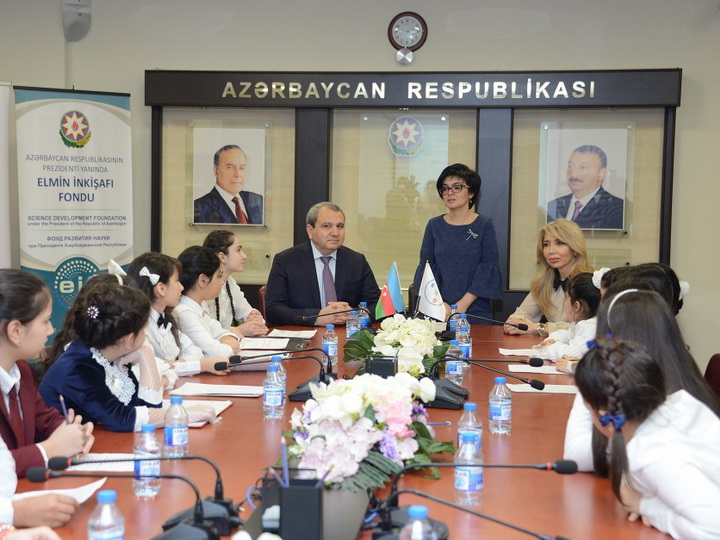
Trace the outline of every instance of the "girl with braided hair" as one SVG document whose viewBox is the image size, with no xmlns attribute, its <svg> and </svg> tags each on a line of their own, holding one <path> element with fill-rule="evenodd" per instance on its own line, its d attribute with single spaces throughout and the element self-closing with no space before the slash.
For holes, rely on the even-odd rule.
<svg viewBox="0 0 720 540">
<path fill-rule="evenodd" d="M 716 538 L 720 536 L 720 463 L 716 457 L 720 445 L 720 420 L 708 406 L 683 389 L 667 394 L 663 368 L 648 353 L 643 346 L 635 342 L 617 339 L 597 338 L 579 364 L 575 373 L 576 384 L 598 430 L 609 439 L 609 469 L 613 492 L 628 512 L 631 522 L 641 518 L 644 523 L 676 538 Z"/>
<path fill-rule="evenodd" d="M 203 246 L 212 250 L 217 256 L 222 266 L 227 279 L 217 298 L 204 302 L 204 308 L 212 317 L 219 321 L 223 328 L 230 330 L 239 337 L 264 336 L 268 331 L 265 321 L 261 313 L 250 305 L 241 289 L 233 278 L 232 274 L 243 270 L 247 256 L 243 250 L 239 238 L 232 232 L 225 230 L 214 230 L 209 233 L 204 241 Z"/>
<path fill-rule="evenodd" d="M 667 396 L 682 388 L 720 417 L 720 404 L 700 372 L 699 368 L 685 346 L 685 342 L 672 310 L 666 299 L 658 293 L 648 290 L 639 290 L 646 285 L 642 279 L 631 282 L 636 288 L 627 288 L 617 291 L 615 287 L 628 287 L 630 283 L 623 280 L 612 285 L 604 297 L 597 315 L 597 335 L 631 340 L 642 344 L 658 363 L 663 373 Z M 580 471 L 593 471 L 602 476 L 608 476 L 607 441 L 593 426 L 587 410 L 577 396 L 567 422 L 564 447 L 564 458 L 576 461 Z"/>
</svg>

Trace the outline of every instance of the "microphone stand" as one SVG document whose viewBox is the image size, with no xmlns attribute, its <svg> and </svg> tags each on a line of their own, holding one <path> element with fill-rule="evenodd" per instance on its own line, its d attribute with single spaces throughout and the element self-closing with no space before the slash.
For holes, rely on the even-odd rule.
<svg viewBox="0 0 720 540">
<path fill-rule="evenodd" d="M 545 387 L 545 383 L 536 379 L 528 379 L 521 377 L 515 375 L 511 373 L 502 371 L 482 364 L 478 362 L 471 359 L 465 359 L 463 360 L 472 365 L 477 366 L 490 371 L 497 373 L 506 377 L 510 377 L 530 385 L 533 388 L 537 390 L 543 390 Z"/>
<path fill-rule="evenodd" d="M 408 493 L 423 497 L 436 502 L 481 518 L 486 519 L 495 523 L 535 537 L 541 540 L 570 540 L 560 536 L 553 536 L 541 534 L 493 517 L 470 509 L 438 497 L 413 489 L 405 489 L 397 492 L 396 495 L 397 496 L 403 493 Z M 373 536 L 374 540 L 379 539 L 389 540 L 398 536 L 393 534 L 386 534 L 388 535 Z"/>
</svg>

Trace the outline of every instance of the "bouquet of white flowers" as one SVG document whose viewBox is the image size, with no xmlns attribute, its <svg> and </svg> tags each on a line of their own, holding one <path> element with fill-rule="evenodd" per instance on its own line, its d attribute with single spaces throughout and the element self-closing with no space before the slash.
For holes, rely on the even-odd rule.
<svg viewBox="0 0 720 540">
<path fill-rule="evenodd" d="M 444 355 L 449 345 L 443 343 L 436 338 L 434 323 L 428 320 L 411 318 L 407 319 L 402 314 L 396 314 L 383 320 L 380 325 L 380 329 L 375 336 L 364 330 L 355 334 L 351 340 L 347 340 L 344 349 L 344 361 L 348 362 L 362 359 L 363 363 L 358 370 L 359 375 L 365 372 L 365 360 L 370 356 L 377 356 L 398 357 L 398 372 L 408 373 L 418 378 L 428 373 L 430 367 L 436 360 Z"/>
<path fill-rule="evenodd" d="M 293 441 L 288 447 L 289 458 L 298 463 L 299 469 L 315 469 L 319 477 L 324 477 L 326 485 L 332 485 L 353 491 L 380 487 L 406 463 L 429 462 L 431 454 L 442 452 L 454 452 L 453 442 L 436 442 L 426 424 L 427 414 L 420 401 L 432 401 L 435 396 L 435 387 L 430 379 L 418 379 L 406 373 L 399 373 L 392 377 L 384 378 L 367 373 L 348 380 L 338 380 L 311 386 L 313 398 L 306 402 L 302 410 L 296 409 L 291 418 L 292 429 L 284 434 Z"/>
</svg>

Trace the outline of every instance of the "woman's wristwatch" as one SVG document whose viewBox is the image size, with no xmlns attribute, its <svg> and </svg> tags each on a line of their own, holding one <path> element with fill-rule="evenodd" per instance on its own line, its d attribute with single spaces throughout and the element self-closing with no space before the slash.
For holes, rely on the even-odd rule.
<svg viewBox="0 0 720 540">
<path fill-rule="evenodd" d="M 536 328 L 537 332 L 539 336 L 544 337 L 548 335 L 547 330 L 547 324 L 543 323 L 537 323 Z"/>
</svg>

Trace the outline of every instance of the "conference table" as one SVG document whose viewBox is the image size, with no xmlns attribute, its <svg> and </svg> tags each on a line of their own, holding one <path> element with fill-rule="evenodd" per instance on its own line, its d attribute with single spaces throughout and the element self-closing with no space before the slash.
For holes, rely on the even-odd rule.
<svg viewBox="0 0 720 540">
<path fill-rule="evenodd" d="M 638 522 L 628 522 L 624 511 L 611 492 L 609 481 L 588 473 L 565 475 L 535 469 L 485 468 L 483 504 L 474 510 L 540 534 L 577 540 L 594 539 L 628 539 L 649 540 L 669 537 Z M 302 402 L 287 402 L 282 420 L 263 420 L 261 398 L 202 398 L 185 399 L 229 399 L 234 403 L 222 413 L 222 422 L 190 431 L 190 454 L 208 456 L 220 466 L 226 497 L 238 502 L 245 500 L 248 487 L 256 484 L 268 468 L 279 460 L 281 434 L 289 428 L 289 419 L 294 409 L 302 407 Z M 508 436 L 490 434 L 487 428 L 488 396 L 496 374 L 472 365 L 466 372 L 463 385 L 471 392 L 468 401 L 476 402 L 483 422 L 483 458 L 487 464 L 531 464 L 555 461 L 562 458 L 565 425 L 574 397 L 570 395 L 542 393 L 513 393 L 512 433 Z M 148 539 L 162 532 L 161 524 L 175 512 L 192 507 L 195 501 L 194 492 L 183 481 L 164 479 L 160 493 L 154 499 L 141 501 L 133 496 L 131 479 L 108 478 L 102 489 L 117 489 L 119 505 L 126 519 L 126 540 Z M 429 508 L 430 516 L 447 524 L 452 539 L 488 538 L 515 539 L 531 538 L 526 534 L 412 494 L 401 494 L 399 505 L 422 504 Z M 505 336 L 500 326 L 472 325 L 473 359 L 503 359 L 497 348 L 528 348 L 540 341 L 537 336 Z M 214 495 L 215 474 L 207 464 L 199 461 L 163 462 L 162 473 L 186 475 L 197 484 L 203 497 Z M 441 480 L 432 480 L 416 473 L 404 475 L 399 482 L 399 489 L 416 489 L 447 500 L 453 501 L 453 469 L 441 469 Z M 132 453 L 133 434 L 109 432 L 98 426 L 93 453 Z M 222 377 L 205 374 L 177 381 L 179 385 L 189 381 L 217 384 L 263 385 L 264 371 L 235 373 Z M 63 539 L 86 539 L 88 519 L 96 504 L 94 496 L 83 504 L 68 524 L 57 530 Z M 317 373 L 319 366 L 314 359 L 285 360 L 288 392 Z M 429 408 L 431 422 L 451 421 L 451 425 L 434 427 L 437 440 L 455 440 L 460 410 Z M 57 478 L 38 485 L 21 479 L 18 491 L 77 487 L 89 483 L 91 479 Z M 572 377 L 567 375 L 518 374 L 556 384 L 572 384 Z M 337 370 L 340 376 L 353 376 L 358 363 L 344 363 L 341 358 Z M 320 346 L 321 328 L 307 347 Z M 241 517 L 247 520 L 253 512 L 246 502 Z M 356 538 L 371 539 L 371 531 L 361 531 Z M 440 455 L 437 460 L 451 462 L 453 455 Z M 507 371 L 506 363 L 486 364 Z M 386 487 L 376 495 L 383 497 L 389 492 Z M 341 356 L 344 333 L 340 333 Z"/>
</svg>

